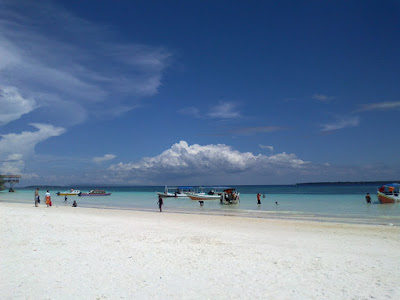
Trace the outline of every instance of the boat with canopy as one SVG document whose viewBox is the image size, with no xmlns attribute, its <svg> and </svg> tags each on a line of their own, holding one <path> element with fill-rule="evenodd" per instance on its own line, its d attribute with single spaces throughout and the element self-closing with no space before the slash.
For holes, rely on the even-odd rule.
<svg viewBox="0 0 400 300">
<path fill-rule="evenodd" d="M 400 184 L 398 183 L 390 183 L 392 184 L 387 184 L 380 187 L 377 193 L 378 194 L 378 198 L 381 203 L 395 203 L 400 202 L 400 196 L 399 198 L 400 192 Z"/>
<path fill-rule="evenodd" d="M 156 192 L 158 195 L 164 198 L 167 197 L 188 197 L 189 194 L 194 194 L 194 187 L 188 186 L 173 187 L 169 187 L 165 186 L 164 191 L 165 192 Z M 173 190 L 173 192 L 170 192 L 170 190 Z"/>
</svg>

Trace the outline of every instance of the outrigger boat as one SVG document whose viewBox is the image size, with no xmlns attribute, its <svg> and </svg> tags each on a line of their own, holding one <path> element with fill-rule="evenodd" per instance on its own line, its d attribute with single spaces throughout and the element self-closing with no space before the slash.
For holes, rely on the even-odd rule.
<svg viewBox="0 0 400 300">
<path fill-rule="evenodd" d="M 69 191 L 61 192 L 59 192 L 55 193 L 59 196 L 74 196 L 79 195 L 80 191 L 81 190 L 70 189 Z"/>
<path fill-rule="evenodd" d="M 156 192 L 157 194 L 163 198 L 168 197 L 188 197 L 189 194 L 194 194 L 193 189 L 195 188 L 191 187 L 185 186 L 173 188 L 165 186 L 164 191 L 165 192 Z M 172 189 L 176 189 L 175 190 L 174 192 L 170 192 L 168 191 Z"/>
<path fill-rule="evenodd" d="M 400 196 L 399 198 L 400 192 L 400 184 L 398 183 L 393 183 L 391 184 L 387 184 L 379 188 L 378 192 L 378 198 L 379 200 L 382 204 L 387 203 L 393 203 L 400 202 Z"/>
<path fill-rule="evenodd" d="M 217 200 L 221 198 L 221 194 L 224 192 L 220 190 L 224 189 L 224 187 L 223 187 L 200 187 L 200 192 L 186 195 L 191 199 L 196 201 L 211 200 Z M 204 189 L 210 189 L 206 194 L 204 191 Z"/>
<path fill-rule="evenodd" d="M 192 195 L 186 195 L 192 200 L 198 201 L 209 200 L 217 200 L 221 198 L 221 195 L 219 194 L 207 195 L 209 194 L 194 194 Z"/>
<path fill-rule="evenodd" d="M 111 193 L 107 193 L 103 190 L 98 190 L 98 189 L 96 190 L 90 190 L 89 193 L 82 193 L 82 192 L 77 195 L 81 196 L 107 196 L 111 195 Z"/>
<path fill-rule="evenodd" d="M 223 190 L 218 192 L 217 189 L 221 189 L 221 187 L 217 188 L 215 188 L 207 193 L 201 193 L 190 195 L 187 196 L 192 200 L 197 201 L 199 201 L 201 205 L 205 200 L 220 200 L 221 205 L 222 204 L 237 204 L 239 201 L 239 194 L 235 189 L 231 188 L 222 188 Z"/>
</svg>

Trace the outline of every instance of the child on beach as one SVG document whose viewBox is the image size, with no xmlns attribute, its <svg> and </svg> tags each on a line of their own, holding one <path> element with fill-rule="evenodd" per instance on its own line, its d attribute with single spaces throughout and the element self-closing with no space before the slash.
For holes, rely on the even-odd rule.
<svg viewBox="0 0 400 300">
<path fill-rule="evenodd" d="M 73 205 L 72 203 L 72 207 L 77 207 L 77 203 L 74 199 Z"/>
</svg>

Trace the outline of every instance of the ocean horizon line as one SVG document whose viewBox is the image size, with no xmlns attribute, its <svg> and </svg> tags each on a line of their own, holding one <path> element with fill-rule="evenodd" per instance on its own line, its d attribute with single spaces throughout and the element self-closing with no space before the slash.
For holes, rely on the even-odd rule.
<svg viewBox="0 0 400 300">
<path fill-rule="evenodd" d="M 172 184 L 168 185 L 162 184 L 156 184 L 126 185 L 116 185 L 93 183 L 78 184 L 60 185 L 48 185 L 44 184 L 38 185 L 30 185 L 18 187 L 17 186 L 14 188 L 22 188 L 26 189 L 35 188 L 59 188 L 70 189 L 71 187 L 80 188 L 96 187 L 113 188 L 154 187 L 163 187 L 167 186 L 174 187 L 183 187 L 181 186 L 190 187 L 242 187 L 250 186 L 248 187 L 267 186 L 273 187 L 286 186 L 294 186 L 317 185 L 349 185 L 354 184 L 358 185 L 369 184 L 379 184 L 396 183 L 400 183 L 400 180 L 388 180 L 384 181 L 381 180 L 377 181 L 328 181 L 308 182 L 304 182 L 289 184 L 209 184 L 205 185 L 189 184 Z"/>
</svg>

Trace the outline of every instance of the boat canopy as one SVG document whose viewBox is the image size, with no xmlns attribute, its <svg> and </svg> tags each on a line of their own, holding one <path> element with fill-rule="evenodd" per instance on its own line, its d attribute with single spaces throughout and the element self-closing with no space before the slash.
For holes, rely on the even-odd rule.
<svg viewBox="0 0 400 300">
<path fill-rule="evenodd" d="M 229 189 L 232 187 L 226 186 L 202 186 L 202 188 L 213 189 Z"/>
<path fill-rule="evenodd" d="M 400 184 L 398 183 L 393 183 L 389 184 L 386 184 L 382 186 L 379 190 L 380 192 L 391 193 L 396 192 L 394 193 L 399 193 L 400 191 Z"/>
</svg>

